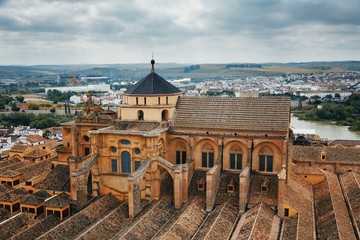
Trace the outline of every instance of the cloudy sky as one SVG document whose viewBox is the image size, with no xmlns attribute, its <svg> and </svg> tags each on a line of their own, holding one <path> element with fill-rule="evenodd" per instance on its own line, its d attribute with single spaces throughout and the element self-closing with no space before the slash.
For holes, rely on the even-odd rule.
<svg viewBox="0 0 360 240">
<path fill-rule="evenodd" d="M 259 62 L 274 62 L 336 60 L 360 60 L 360 0 L 125 0 L 64 0 L 60 1 L 46 0 L 0 0 L 0 65 L 69 64 L 94 63 L 139 63 L 148 62 L 153 51 L 157 62 L 198 63 Z"/>
</svg>

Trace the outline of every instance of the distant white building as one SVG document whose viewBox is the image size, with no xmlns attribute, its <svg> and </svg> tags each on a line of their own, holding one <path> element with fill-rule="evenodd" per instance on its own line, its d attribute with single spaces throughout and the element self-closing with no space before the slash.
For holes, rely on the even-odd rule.
<svg viewBox="0 0 360 240">
<path fill-rule="evenodd" d="M 20 127 L 15 127 L 15 128 L 12 135 L 37 135 L 41 136 L 43 135 L 43 131 L 41 129 L 31 128 L 29 127 L 31 126 L 18 126 Z"/>
<path fill-rule="evenodd" d="M 109 92 L 110 90 L 110 84 L 104 84 L 90 85 L 90 84 L 86 86 L 78 86 L 60 87 L 53 87 L 45 88 L 45 93 L 46 93 L 50 90 L 57 90 L 61 92 L 67 92 L 71 91 L 76 92 L 85 92 L 94 91 Z"/>
</svg>

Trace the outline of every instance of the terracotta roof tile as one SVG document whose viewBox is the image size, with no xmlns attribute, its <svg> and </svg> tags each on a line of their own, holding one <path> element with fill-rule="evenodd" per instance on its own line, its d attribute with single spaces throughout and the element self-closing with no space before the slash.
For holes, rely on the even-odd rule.
<svg viewBox="0 0 360 240">
<path fill-rule="evenodd" d="M 21 213 L 15 217 L 10 219 L 4 223 L 0 224 L 0 227 L 1 239 L 9 239 L 23 229 L 27 227 L 28 224 L 30 224 L 34 223 L 36 214 L 26 213 Z"/>
<path fill-rule="evenodd" d="M 17 144 L 19 145 L 14 145 L 10 150 L 10 152 L 17 152 L 21 153 L 25 151 L 29 146 L 27 145 Z"/>
<path fill-rule="evenodd" d="M 70 190 L 70 176 L 69 165 L 65 164 L 57 164 L 54 169 L 52 169 L 48 176 L 42 181 L 34 185 L 35 188 L 42 189 L 50 190 L 63 191 L 69 192 Z"/>
<path fill-rule="evenodd" d="M 35 149 L 27 154 L 23 156 L 25 157 L 23 158 L 38 158 L 43 157 L 49 155 L 50 155 L 50 153 L 43 149 L 39 147 L 35 147 Z"/>
<path fill-rule="evenodd" d="M 43 137 L 39 135 L 27 135 L 25 136 L 27 141 L 33 144 L 33 143 L 42 142 L 40 141 L 45 141 L 47 140 Z"/>
<path fill-rule="evenodd" d="M 349 140 L 335 139 L 337 140 L 333 140 L 328 143 L 328 146 L 342 146 L 351 147 L 360 146 L 360 140 Z"/>
<path fill-rule="evenodd" d="M 16 200 L 20 199 L 24 196 L 28 194 L 28 192 L 22 188 L 18 188 L 13 190 L 12 190 L 1 195 L 0 196 L 0 201 L 8 202 L 12 202 Z"/>
<path fill-rule="evenodd" d="M 62 208 L 70 204 L 70 197 L 69 195 L 65 193 L 61 193 L 53 197 L 45 202 L 45 206 L 50 207 Z"/>
<path fill-rule="evenodd" d="M 293 161 L 319 161 L 340 162 L 360 162 L 360 149 L 352 148 L 337 148 L 325 147 L 307 146 L 293 145 L 293 153 L 292 157 Z M 325 153 L 326 159 L 321 161 L 321 153 Z"/>
<path fill-rule="evenodd" d="M 353 221 L 356 226 L 356 230 L 359 237 L 360 231 L 359 232 L 360 226 L 360 174 L 356 172 L 351 171 L 351 172 L 344 173 L 340 175 L 341 184 L 343 187 L 345 199 L 346 199 L 349 207 L 350 212 L 353 218 L 354 218 Z"/>
<path fill-rule="evenodd" d="M 276 234 L 276 229 L 279 230 L 280 228 L 280 221 L 279 217 L 275 215 L 275 211 L 271 207 L 264 203 L 259 203 L 242 215 L 240 220 L 233 234 L 232 239 L 275 239 L 278 237 L 272 235 Z"/>
<path fill-rule="evenodd" d="M 312 207 L 313 206 L 312 185 L 303 180 L 302 178 L 291 172 L 287 184 L 285 192 L 285 201 L 297 211 L 298 213 L 296 217 L 296 231 L 288 227 L 284 232 L 285 236 L 291 235 L 289 233 L 295 231 L 297 235 L 295 235 L 296 239 L 302 238 L 303 239 L 312 239 L 314 230 L 313 228 L 314 224 L 313 219 L 314 219 Z M 292 224 L 294 220 L 288 220 L 288 224 Z"/>
<path fill-rule="evenodd" d="M 174 117 L 172 127 L 173 131 L 180 131 L 183 129 L 205 129 L 237 131 L 274 131 L 286 133 L 289 127 L 290 111 L 290 98 L 266 98 L 262 97 L 256 98 L 237 98 L 205 97 L 182 97 L 179 101 Z"/>
<path fill-rule="evenodd" d="M 51 197 L 50 193 L 49 195 L 45 190 L 41 190 L 32 194 L 29 194 L 21 199 L 21 202 L 22 204 L 37 205 L 44 202 L 47 198 Z"/>
<path fill-rule="evenodd" d="M 328 171 L 325 171 L 326 177 L 324 181 L 314 186 L 315 212 L 316 213 L 317 237 L 320 239 L 356 239 L 345 203 L 341 188 L 336 175 Z"/>
<path fill-rule="evenodd" d="M 50 230 L 61 222 L 61 220 L 55 215 L 51 214 L 39 222 L 36 223 L 30 226 L 17 234 L 10 239 L 15 240 L 21 240 L 28 239 L 26 240 L 35 239 L 40 236 L 44 233 Z"/>
<path fill-rule="evenodd" d="M 16 171 L 11 170 L 7 170 L 7 171 L 1 173 L 0 176 L 1 177 L 8 177 L 10 178 L 21 175 L 22 174 Z"/>
</svg>

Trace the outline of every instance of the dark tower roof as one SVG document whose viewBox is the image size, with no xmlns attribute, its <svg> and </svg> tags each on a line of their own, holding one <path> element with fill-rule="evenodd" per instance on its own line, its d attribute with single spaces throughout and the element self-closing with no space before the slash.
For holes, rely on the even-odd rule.
<svg viewBox="0 0 360 240">
<path fill-rule="evenodd" d="M 152 69 L 150 74 L 149 74 L 139 81 L 132 87 L 126 91 L 125 90 L 125 94 L 141 95 L 143 94 L 147 95 L 158 94 L 171 94 L 178 93 L 182 92 L 179 89 L 168 82 L 163 78 L 156 73 L 155 72 L 154 67 L 155 61 L 151 59 Z"/>
</svg>

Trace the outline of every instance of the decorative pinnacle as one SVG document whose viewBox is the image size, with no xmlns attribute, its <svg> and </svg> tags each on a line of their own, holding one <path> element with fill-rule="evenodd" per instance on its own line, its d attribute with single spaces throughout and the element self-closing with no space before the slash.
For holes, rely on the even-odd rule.
<svg viewBox="0 0 360 240">
<path fill-rule="evenodd" d="M 155 66 L 154 54 L 152 54 L 151 65 L 151 71 L 152 73 L 156 71 L 155 70 L 154 64 Z"/>
</svg>

